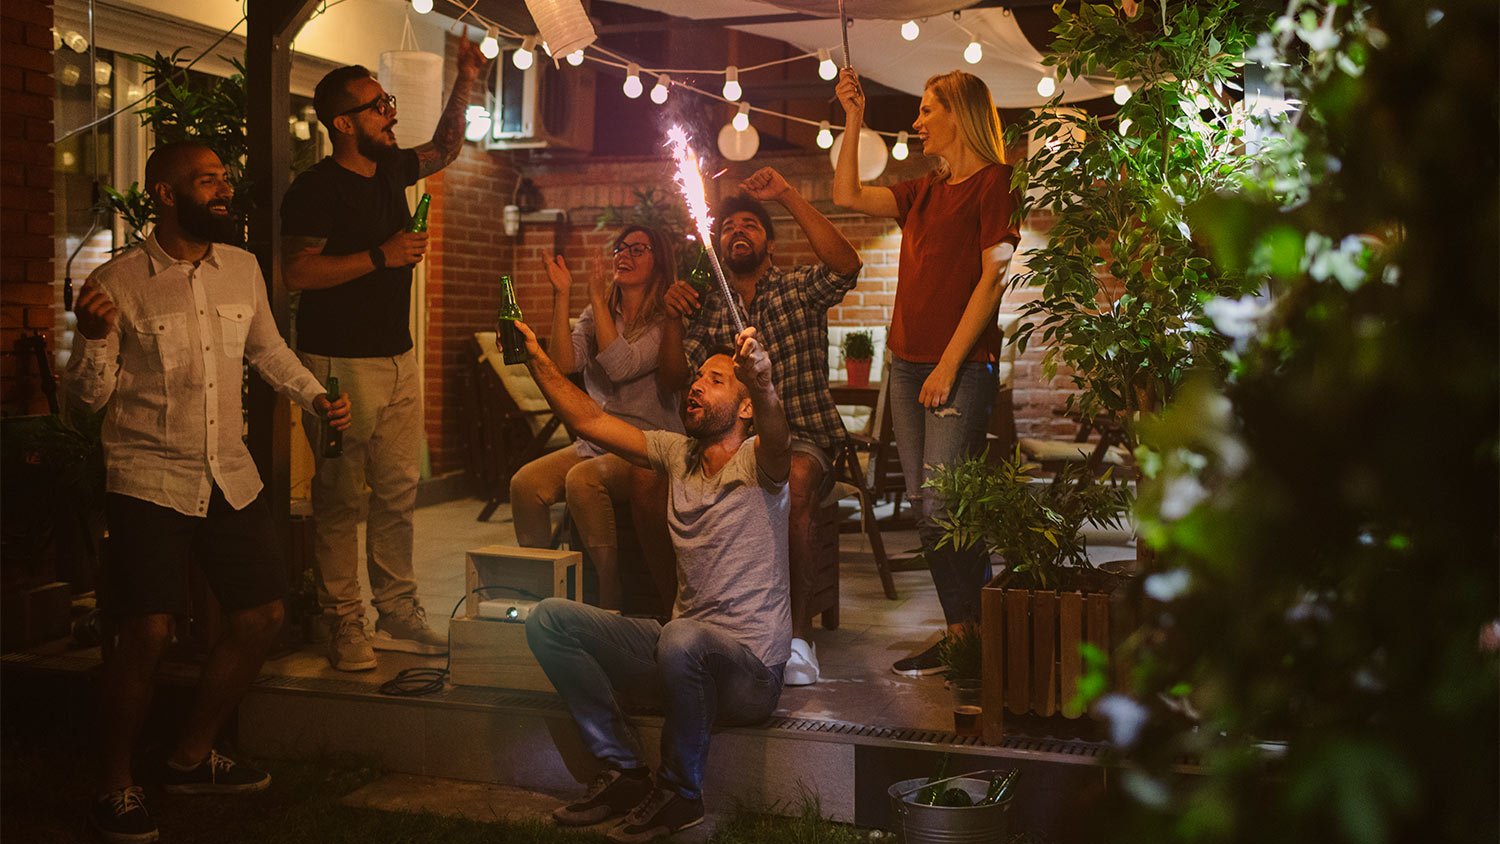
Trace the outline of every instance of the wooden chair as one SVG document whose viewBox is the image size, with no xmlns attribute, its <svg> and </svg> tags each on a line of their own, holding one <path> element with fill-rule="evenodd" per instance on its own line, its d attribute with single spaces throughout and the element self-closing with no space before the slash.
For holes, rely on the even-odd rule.
<svg viewBox="0 0 1500 844">
<path fill-rule="evenodd" d="M 1123 433 L 1117 426 L 1102 424 L 1097 420 L 1074 415 L 1078 428 L 1073 440 L 1055 440 L 1036 438 L 1020 438 L 1018 442 L 1021 455 L 1030 461 L 1039 464 L 1043 470 L 1055 473 L 1070 464 L 1085 464 L 1094 475 L 1102 474 L 1106 469 L 1112 469 L 1115 477 L 1134 477 L 1134 459 L 1122 444 Z"/>
<path fill-rule="evenodd" d="M 487 500 L 478 516 L 478 521 L 486 521 L 500 504 L 508 501 L 510 479 L 520 467 L 540 456 L 570 443 L 571 436 L 551 410 L 524 365 L 506 366 L 496 345 L 494 332 L 478 332 L 469 346 L 469 386 L 465 391 L 470 468 L 477 480 L 481 496 Z"/>
</svg>

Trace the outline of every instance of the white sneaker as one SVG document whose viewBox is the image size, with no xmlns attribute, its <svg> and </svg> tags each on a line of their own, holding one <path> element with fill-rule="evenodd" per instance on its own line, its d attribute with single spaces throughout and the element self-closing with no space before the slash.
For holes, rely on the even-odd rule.
<svg viewBox="0 0 1500 844">
<path fill-rule="evenodd" d="M 791 642 L 791 655 L 784 667 L 783 686 L 805 686 L 817 683 L 820 678 L 820 670 L 814 645 L 800 638 L 793 638 Z"/>
</svg>

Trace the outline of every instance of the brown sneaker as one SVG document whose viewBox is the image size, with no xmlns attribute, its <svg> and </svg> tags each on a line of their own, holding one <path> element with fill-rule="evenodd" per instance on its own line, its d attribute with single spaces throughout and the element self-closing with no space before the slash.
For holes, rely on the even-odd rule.
<svg viewBox="0 0 1500 844">
<path fill-rule="evenodd" d="M 663 838 L 699 824 L 705 819 L 702 800 L 688 800 L 671 789 L 657 787 L 616 826 L 607 833 L 608 840 L 617 844 L 643 844 Z"/>
<path fill-rule="evenodd" d="M 426 655 L 440 655 L 448 653 L 448 638 L 431 629 L 426 620 L 425 610 L 414 600 L 403 602 L 391 611 L 381 613 L 375 625 L 374 649 Z"/>
<path fill-rule="evenodd" d="M 553 817 L 559 825 L 568 827 L 592 825 L 623 816 L 639 804 L 652 790 L 652 782 L 649 770 L 644 768 L 626 771 L 611 768 L 603 771 L 594 779 L 584 797 L 579 800 L 554 810 Z"/>
<path fill-rule="evenodd" d="M 343 671 L 363 671 L 375 669 L 377 663 L 370 637 L 365 627 L 363 618 L 356 616 L 337 617 L 332 623 L 332 632 L 328 646 L 328 657 L 333 668 Z"/>
</svg>

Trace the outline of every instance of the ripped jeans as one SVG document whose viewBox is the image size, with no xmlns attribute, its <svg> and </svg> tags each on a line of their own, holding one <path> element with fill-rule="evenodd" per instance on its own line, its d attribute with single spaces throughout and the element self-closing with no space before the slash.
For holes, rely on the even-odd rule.
<svg viewBox="0 0 1500 844">
<path fill-rule="evenodd" d="M 968 362 L 961 367 L 943 407 L 928 410 L 917 401 L 923 384 L 935 368 L 935 364 L 912 362 L 892 355 L 888 400 L 890 404 L 895 437 L 905 477 L 906 494 L 918 516 L 918 534 L 948 625 L 979 621 L 980 589 L 989 577 L 989 555 L 981 548 L 959 551 L 950 547 L 934 550 L 943 534 L 934 519 L 942 514 L 941 501 L 922 486 L 934 468 L 982 451 L 998 385 L 995 366 L 990 363 Z"/>
</svg>

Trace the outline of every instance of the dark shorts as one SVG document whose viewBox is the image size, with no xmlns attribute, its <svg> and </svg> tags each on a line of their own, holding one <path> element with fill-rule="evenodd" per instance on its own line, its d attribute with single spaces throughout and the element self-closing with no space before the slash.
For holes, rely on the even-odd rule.
<svg viewBox="0 0 1500 844">
<path fill-rule="evenodd" d="M 189 564 L 196 563 L 226 613 L 253 608 L 284 598 L 287 590 L 285 565 L 263 494 L 241 510 L 234 510 L 215 485 L 206 517 L 187 516 L 167 507 L 122 494 L 110 493 L 106 498 L 109 538 L 105 579 L 107 591 L 101 598 L 105 610 L 119 615 L 180 614 L 189 612 Z"/>
<path fill-rule="evenodd" d="M 826 450 L 809 441 L 796 438 L 791 438 L 790 449 L 793 454 L 801 454 L 812 459 L 821 469 L 821 479 L 818 490 L 812 500 L 816 502 L 822 502 L 832 490 L 837 478 L 833 456 Z"/>
</svg>

